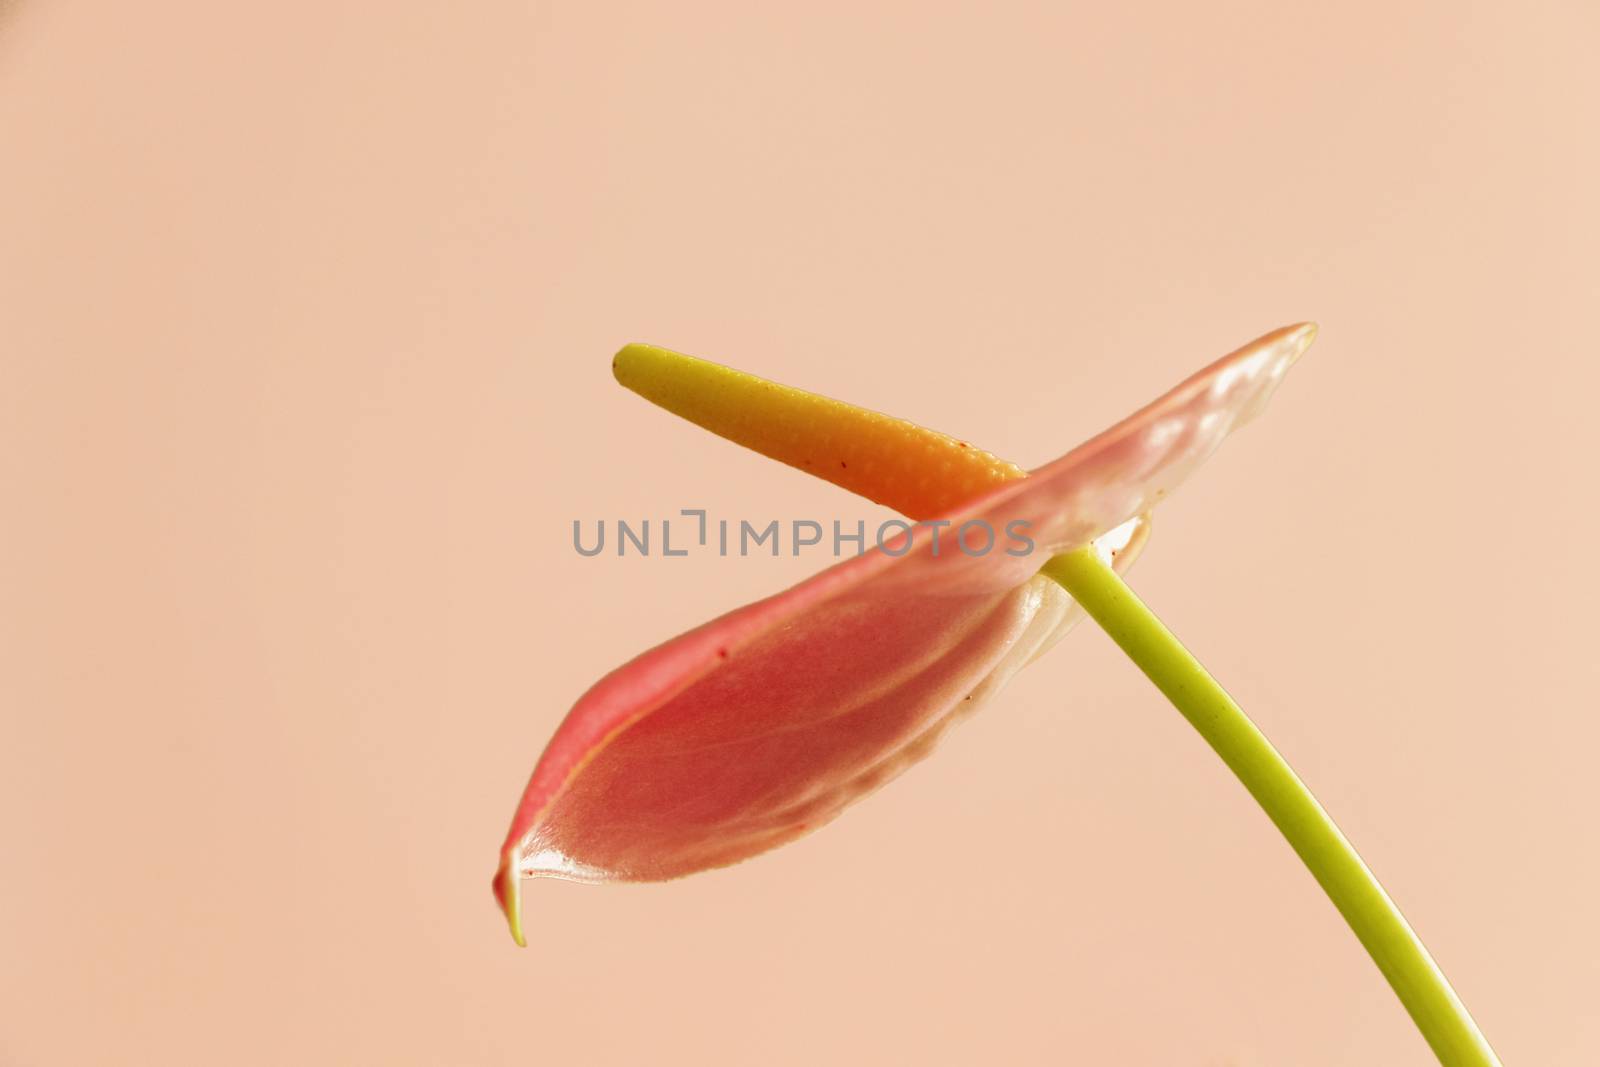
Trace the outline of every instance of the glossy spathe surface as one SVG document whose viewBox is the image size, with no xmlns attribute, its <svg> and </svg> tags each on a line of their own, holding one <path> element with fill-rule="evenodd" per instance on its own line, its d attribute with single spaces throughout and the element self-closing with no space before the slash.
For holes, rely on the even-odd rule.
<svg viewBox="0 0 1600 1067">
<path fill-rule="evenodd" d="M 929 537 L 916 538 L 903 556 L 875 550 L 833 567 L 785 592 L 735 611 L 653 649 L 599 681 L 570 711 L 535 768 L 506 839 L 495 889 L 519 939 L 517 879 L 540 874 L 597 881 L 666 879 L 738 861 L 803 835 L 928 753 L 946 728 L 976 707 L 1071 622 L 1070 601 L 1035 573 L 1049 557 L 1117 531 L 1128 549 L 1117 558 L 1125 566 L 1142 538 L 1137 523 L 1239 424 L 1256 414 L 1315 334 L 1310 325 L 1279 330 L 1216 362 L 1134 415 L 1026 478 L 1003 485 L 950 515 L 956 525 L 979 518 L 996 530 L 1024 521 L 1037 547 L 1032 555 L 933 553 Z"/>
</svg>

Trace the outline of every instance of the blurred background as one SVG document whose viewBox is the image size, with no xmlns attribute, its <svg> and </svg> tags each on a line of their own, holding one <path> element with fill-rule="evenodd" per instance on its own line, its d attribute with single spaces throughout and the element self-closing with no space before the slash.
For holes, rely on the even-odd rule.
<svg viewBox="0 0 1600 1067">
<path fill-rule="evenodd" d="M 514 949 L 488 890 L 502 833 L 545 738 L 588 683 L 645 647 L 818 569 L 817 558 L 580 558 L 570 522 L 660 517 L 691 506 L 734 517 L 872 518 L 875 508 L 679 423 L 613 384 L 608 359 L 627 340 L 659 343 L 941 427 L 1029 467 L 1054 457 L 1207 362 L 1275 326 L 1315 318 L 1323 335 L 1273 404 L 1164 509 L 1132 581 L 1279 743 L 1387 883 L 1509 1064 L 1600 1062 L 1595 657 L 1597 201 L 1600 11 L 1590 2 L 1097 4 L 137 3 L 20 0 L 0 8 L 0 1063 L 169 1064 L 1427 1064 L 1427 1049 L 1341 920 L 1241 788 L 1101 633 L 1081 628 L 925 763 L 821 833 L 752 863 L 658 887 L 527 886 L 528 951 Z"/>
</svg>

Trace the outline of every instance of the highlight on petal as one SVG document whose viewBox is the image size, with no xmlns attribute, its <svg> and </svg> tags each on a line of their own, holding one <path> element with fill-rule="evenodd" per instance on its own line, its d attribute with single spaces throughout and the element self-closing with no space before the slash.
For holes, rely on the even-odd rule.
<svg viewBox="0 0 1600 1067">
<path fill-rule="evenodd" d="M 1075 605 L 1037 570 L 1053 555 L 1093 542 L 1125 568 L 1143 541 L 1145 516 L 1239 425 L 1256 414 L 1315 334 L 1307 325 L 1276 331 L 1209 366 L 1155 402 L 1022 480 L 1009 481 L 951 511 L 941 553 L 924 526 L 903 540 L 846 560 L 773 597 L 748 605 L 656 647 L 602 678 L 570 710 L 533 771 L 504 843 L 494 889 L 520 943 L 518 879 L 539 875 L 586 881 L 658 881 L 737 862 L 804 835 L 926 755 L 948 727 L 980 705 L 1073 621 Z M 972 522 L 1000 532 L 1022 523 L 1035 549 L 1021 556 L 997 548 L 977 556 L 954 550 L 950 536 Z"/>
</svg>

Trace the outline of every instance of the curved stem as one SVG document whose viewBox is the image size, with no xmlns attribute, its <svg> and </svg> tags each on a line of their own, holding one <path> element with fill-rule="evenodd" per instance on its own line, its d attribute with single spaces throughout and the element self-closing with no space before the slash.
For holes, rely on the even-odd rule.
<svg viewBox="0 0 1600 1067">
<path fill-rule="evenodd" d="M 1389 982 L 1441 1063 L 1449 1067 L 1498 1067 L 1499 1060 L 1438 966 L 1359 855 L 1281 755 L 1217 682 L 1091 547 L 1053 558 L 1041 571 L 1062 586 L 1100 625 L 1197 730 L 1252 795 L 1313 874 Z"/>
</svg>

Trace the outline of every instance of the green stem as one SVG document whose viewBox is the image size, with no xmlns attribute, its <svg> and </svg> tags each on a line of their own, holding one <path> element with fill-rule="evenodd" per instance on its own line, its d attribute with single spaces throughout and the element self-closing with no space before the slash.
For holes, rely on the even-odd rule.
<svg viewBox="0 0 1600 1067">
<path fill-rule="evenodd" d="M 1053 558 L 1041 571 L 1064 588 L 1110 636 L 1187 719 L 1241 781 L 1310 870 L 1382 972 L 1442 1064 L 1451 1067 L 1500 1065 L 1497 1057 L 1433 959 L 1359 855 L 1281 755 L 1206 670 L 1091 547 Z"/>
</svg>

